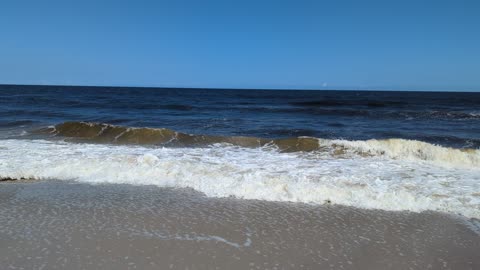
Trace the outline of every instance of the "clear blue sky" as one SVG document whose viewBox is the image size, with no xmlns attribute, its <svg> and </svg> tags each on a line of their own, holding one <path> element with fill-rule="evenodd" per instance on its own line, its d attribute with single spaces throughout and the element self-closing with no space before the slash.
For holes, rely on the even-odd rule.
<svg viewBox="0 0 480 270">
<path fill-rule="evenodd" d="M 0 8 L 0 83 L 35 84 L 104 85 L 184 87 L 347 89 L 444 90 L 480 91 L 480 1 L 450 0 L 424 1 L 420 0 L 376 1 L 347 0 L 315 1 L 268 1 L 264 0 L 212 1 L 204 0 L 178 1 L 92 1 L 88 0 L 68 1 L 43 1 L 1 0 Z"/>
</svg>

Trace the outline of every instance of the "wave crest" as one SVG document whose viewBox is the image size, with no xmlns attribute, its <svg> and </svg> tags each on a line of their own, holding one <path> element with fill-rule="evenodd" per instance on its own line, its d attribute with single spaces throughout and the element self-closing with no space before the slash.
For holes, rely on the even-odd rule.
<svg viewBox="0 0 480 270">
<path fill-rule="evenodd" d="M 390 158 L 415 161 L 420 160 L 428 161 L 447 166 L 460 167 L 480 168 L 480 150 L 470 149 L 459 149 L 444 147 L 420 141 L 400 139 L 389 139 L 381 140 L 371 139 L 373 140 L 361 141 L 333 140 L 321 140 L 320 144 L 342 148 L 348 151 L 358 153 L 362 155 L 379 156 L 386 156 Z"/>
<path fill-rule="evenodd" d="M 339 157 L 356 155 L 364 157 L 381 156 L 396 159 L 429 161 L 440 165 L 467 168 L 480 168 L 480 149 L 459 149 L 440 146 L 420 141 L 393 138 L 379 140 L 375 139 L 362 141 L 334 140 L 309 137 L 301 137 L 274 139 L 238 136 L 220 136 L 187 134 L 164 128 L 141 128 L 117 126 L 103 123 L 75 122 L 65 122 L 47 130 L 55 135 L 66 137 L 72 140 L 99 143 L 151 145 L 178 146 L 182 147 L 205 146 L 220 143 L 225 143 L 237 146 L 253 148 L 258 147 L 272 147 L 277 149 L 281 152 L 311 152 L 316 151 Z"/>
</svg>

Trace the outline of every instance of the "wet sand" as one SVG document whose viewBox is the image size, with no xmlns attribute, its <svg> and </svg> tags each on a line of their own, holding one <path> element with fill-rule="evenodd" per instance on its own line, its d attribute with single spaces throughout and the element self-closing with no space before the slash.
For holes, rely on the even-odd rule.
<svg viewBox="0 0 480 270">
<path fill-rule="evenodd" d="M 480 269 L 480 236 L 471 229 L 465 221 L 435 212 L 414 213 L 367 210 L 332 205 L 320 206 L 290 203 L 281 203 L 228 198 L 218 199 L 208 198 L 192 190 L 159 188 L 153 186 L 103 185 L 93 185 L 62 181 L 16 182 L 0 182 L 0 269 L 370 269 Z"/>
</svg>

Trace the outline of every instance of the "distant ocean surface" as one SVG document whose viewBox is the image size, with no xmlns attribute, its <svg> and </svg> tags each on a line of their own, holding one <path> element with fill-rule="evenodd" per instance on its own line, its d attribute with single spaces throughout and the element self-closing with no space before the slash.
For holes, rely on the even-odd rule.
<svg viewBox="0 0 480 270">
<path fill-rule="evenodd" d="M 442 93 L 426 92 L 322 91 L 121 88 L 103 87 L 4 86 L 0 88 L 0 179 L 13 178 L 71 180 L 90 183 L 125 183 L 135 185 L 155 185 L 162 187 L 192 188 L 212 197 L 226 197 L 319 204 L 330 203 L 373 209 L 422 211 L 429 210 L 461 215 L 480 219 L 480 93 Z"/>
</svg>

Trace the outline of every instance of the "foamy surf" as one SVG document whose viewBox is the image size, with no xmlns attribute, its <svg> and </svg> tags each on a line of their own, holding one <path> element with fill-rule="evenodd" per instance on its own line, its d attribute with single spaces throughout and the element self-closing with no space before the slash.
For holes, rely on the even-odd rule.
<svg viewBox="0 0 480 270">
<path fill-rule="evenodd" d="M 377 140 L 375 139 L 363 141 L 331 140 L 324 140 L 320 139 L 320 145 L 337 147 L 339 146 L 353 153 L 357 153 L 377 156 L 381 155 L 396 159 L 414 161 L 426 161 L 440 165 L 455 168 L 465 168 L 480 169 L 480 150 L 474 149 L 457 149 L 435 145 L 425 142 L 413 140 L 397 139 L 391 139 Z"/>
<path fill-rule="evenodd" d="M 480 218 L 480 174 L 478 168 L 474 166 L 475 156 L 470 159 L 471 167 L 461 166 L 452 159 L 444 158 L 437 164 L 431 156 L 443 151 L 453 151 L 453 155 L 478 155 L 478 152 L 464 152 L 459 150 L 434 147 L 419 158 L 414 150 L 415 143 L 409 148 L 393 147 L 397 142 L 368 141 L 364 142 L 332 141 L 328 143 L 355 149 L 385 152 L 379 155 L 361 155 L 347 151 L 340 155 L 334 151 L 290 152 L 280 152 L 273 147 L 248 148 L 227 144 L 215 144 L 208 147 L 189 147 L 173 148 L 102 144 L 82 144 L 57 141 L 33 140 L 0 140 L 0 178 L 13 178 L 73 180 L 91 183 L 120 183 L 138 185 L 154 185 L 162 187 L 192 188 L 212 197 L 223 197 L 234 196 L 238 198 L 309 203 L 318 204 L 331 203 L 372 209 L 422 211 L 430 210 L 463 215 L 472 218 Z M 450 166 L 441 166 L 444 161 Z"/>
</svg>

